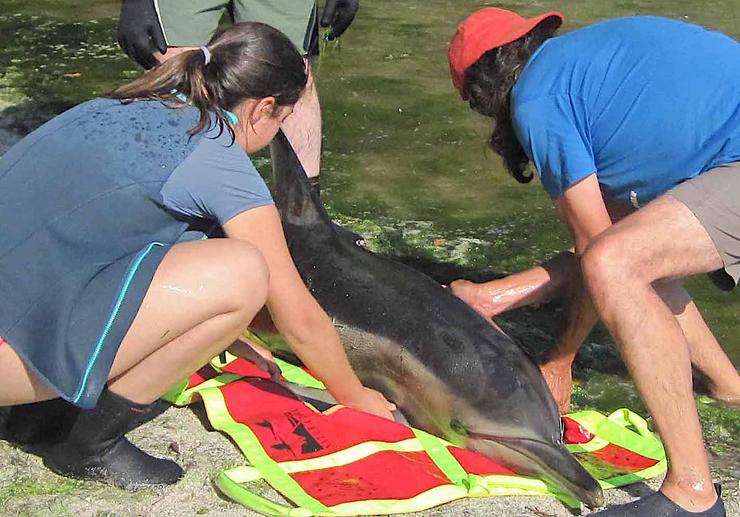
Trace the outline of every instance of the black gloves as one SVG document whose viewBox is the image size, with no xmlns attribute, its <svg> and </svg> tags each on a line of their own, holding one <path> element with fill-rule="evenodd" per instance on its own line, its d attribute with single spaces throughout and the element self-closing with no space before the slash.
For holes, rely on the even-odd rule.
<svg viewBox="0 0 740 517">
<path fill-rule="evenodd" d="M 122 0 L 118 29 L 118 41 L 120 46 L 128 56 L 146 69 L 153 67 L 159 63 L 152 55 L 157 50 L 161 53 L 165 53 L 167 49 L 165 38 L 152 0 Z"/>
<path fill-rule="evenodd" d="M 349 26 L 353 20 L 359 7 L 359 0 L 326 0 L 324 11 L 320 23 L 320 27 L 331 27 L 331 30 L 326 38 L 331 41 L 339 37 Z"/>
</svg>

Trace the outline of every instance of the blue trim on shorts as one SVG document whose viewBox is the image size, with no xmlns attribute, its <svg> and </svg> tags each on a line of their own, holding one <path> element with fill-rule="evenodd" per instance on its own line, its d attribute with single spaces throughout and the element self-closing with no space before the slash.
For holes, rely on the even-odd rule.
<svg viewBox="0 0 740 517">
<path fill-rule="evenodd" d="M 77 404 L 81 399 L 88 380 L 88 378 L 117 316 L 134 276 L 145 257 L 147 256 L 154 246 L 164 246 L 164 244 L 159 242 L 152 242 L 144 249 L 139 254 L 134 261 L 127 274 L 123 285 L 119 293 L 109 318 L 97 343 L 94 351 L 89 361 L 77 392 L 71 402 Z"/>
</svg>

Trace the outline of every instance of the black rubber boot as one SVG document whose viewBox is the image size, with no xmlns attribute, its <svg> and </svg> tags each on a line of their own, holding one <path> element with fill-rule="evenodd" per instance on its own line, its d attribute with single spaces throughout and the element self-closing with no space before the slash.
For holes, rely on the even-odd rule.
<svg viewBox="0 0 740 517">
<path fill-rule="evenodd" d="M 184 474 L 183 469 L 172 460 L 153 457 L 140 450 L 125 438 L 124 434 L 140 419 L 142 413 L 148 406 L 133 403 L 105 389 L 101 395 L 95 409 L 81 411 L 72 428 L 67 439 L 51 448 L 45 458 L 47 466 L 52 470 L 62 475 L 83 479 L 105 481 L 125 490 L 132 491 L 151 486 L 175 484 Z"/>
<path fill-rule="evenodd" d="M 29 404 L 18 405 L 11 408 L 6 424 L 7 440 L 19 445 L 34 445 L 50 443 L 57 443 L 66 439 L 80 411 L 78 407 L 60 398 Z"/>
<path fill-rule="evenodd" d="M 62 399 L 59 398 L 41 402 L 12 406 L 6 424 L 6 439 L 18 445 L 37 445 L 58 443 L 66 439 L 76 419 L 80 412 L 80 408 Z M 159 400 L 136 411 L 137 417 L 131 421 L 124 433 L 125 434 L 164 413 L 171 405 L 163 400 Z"/>
<path fill-rule="evenodd" d="M 718 496 L 717 502 L 708 510 L 701 512 L 690 512 L 679 506 L 669 499 L 659 491 L 630 503 L 611 507 L 603 511 L 593 514 L 593 517 L 727 517 L 721 496 L 721 486 L 717 484 L 714 486 Z"/>
</svg>

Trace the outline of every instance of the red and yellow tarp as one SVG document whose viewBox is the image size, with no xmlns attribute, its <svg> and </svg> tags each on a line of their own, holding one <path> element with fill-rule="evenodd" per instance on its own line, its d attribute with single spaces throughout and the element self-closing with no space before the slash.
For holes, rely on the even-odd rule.
<svg viewBox="0 0 740 517">
<path fill-rule="evenodd" d="M 249 362 L 233 358 L 225 363 L 217 359 L 167 394 L 167 399 L 178 405 L 189 404 L 195 395 L 203 400 L 210 421 L 214 428 L 228 434 L 242 451 L 249 464 L 224 470 L 216 476 L 216 485 L 231 499 L 263 514 L 301 517 L 388 514 L 419 511 L 464 497 L 483 497 L 499 495 L 552 495 L 574 508 L 580 503 L 565 494 L 556 493 L 541 480 L 519 476 L 485 457 L 458 447 L 427 433 L 346 407 L 335 406 L 322 413 L 302 401 Z M 667 467 L 663 445 L 649 430 L 645 421 L 627 409 L 620 409 L 608 417 L 593 411 L 572 413 L 563 418 L 567 447 L 605 488 L 624 485 L 662 474 Z M 268 500 L 249 490 L 249 483 L 262 478 L 296 506 L 284 505 Z M 280 362 L 284 377 L 293 382 L 316 387 L 322 385 L 300 368 Z"/>
</svg>

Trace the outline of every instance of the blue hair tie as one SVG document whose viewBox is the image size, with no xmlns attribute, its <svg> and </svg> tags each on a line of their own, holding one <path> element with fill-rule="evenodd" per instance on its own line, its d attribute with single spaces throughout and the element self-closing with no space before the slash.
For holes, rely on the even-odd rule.
<svg viewBox="0 0 740 517">
<path fill-rule="evenodd" d="M 232 112 L 228 110 L 223 110 L 228 120 L 229 125 L 233 126 L 237 125 L 239 121 L 238 117 Z"/>
</svg>

